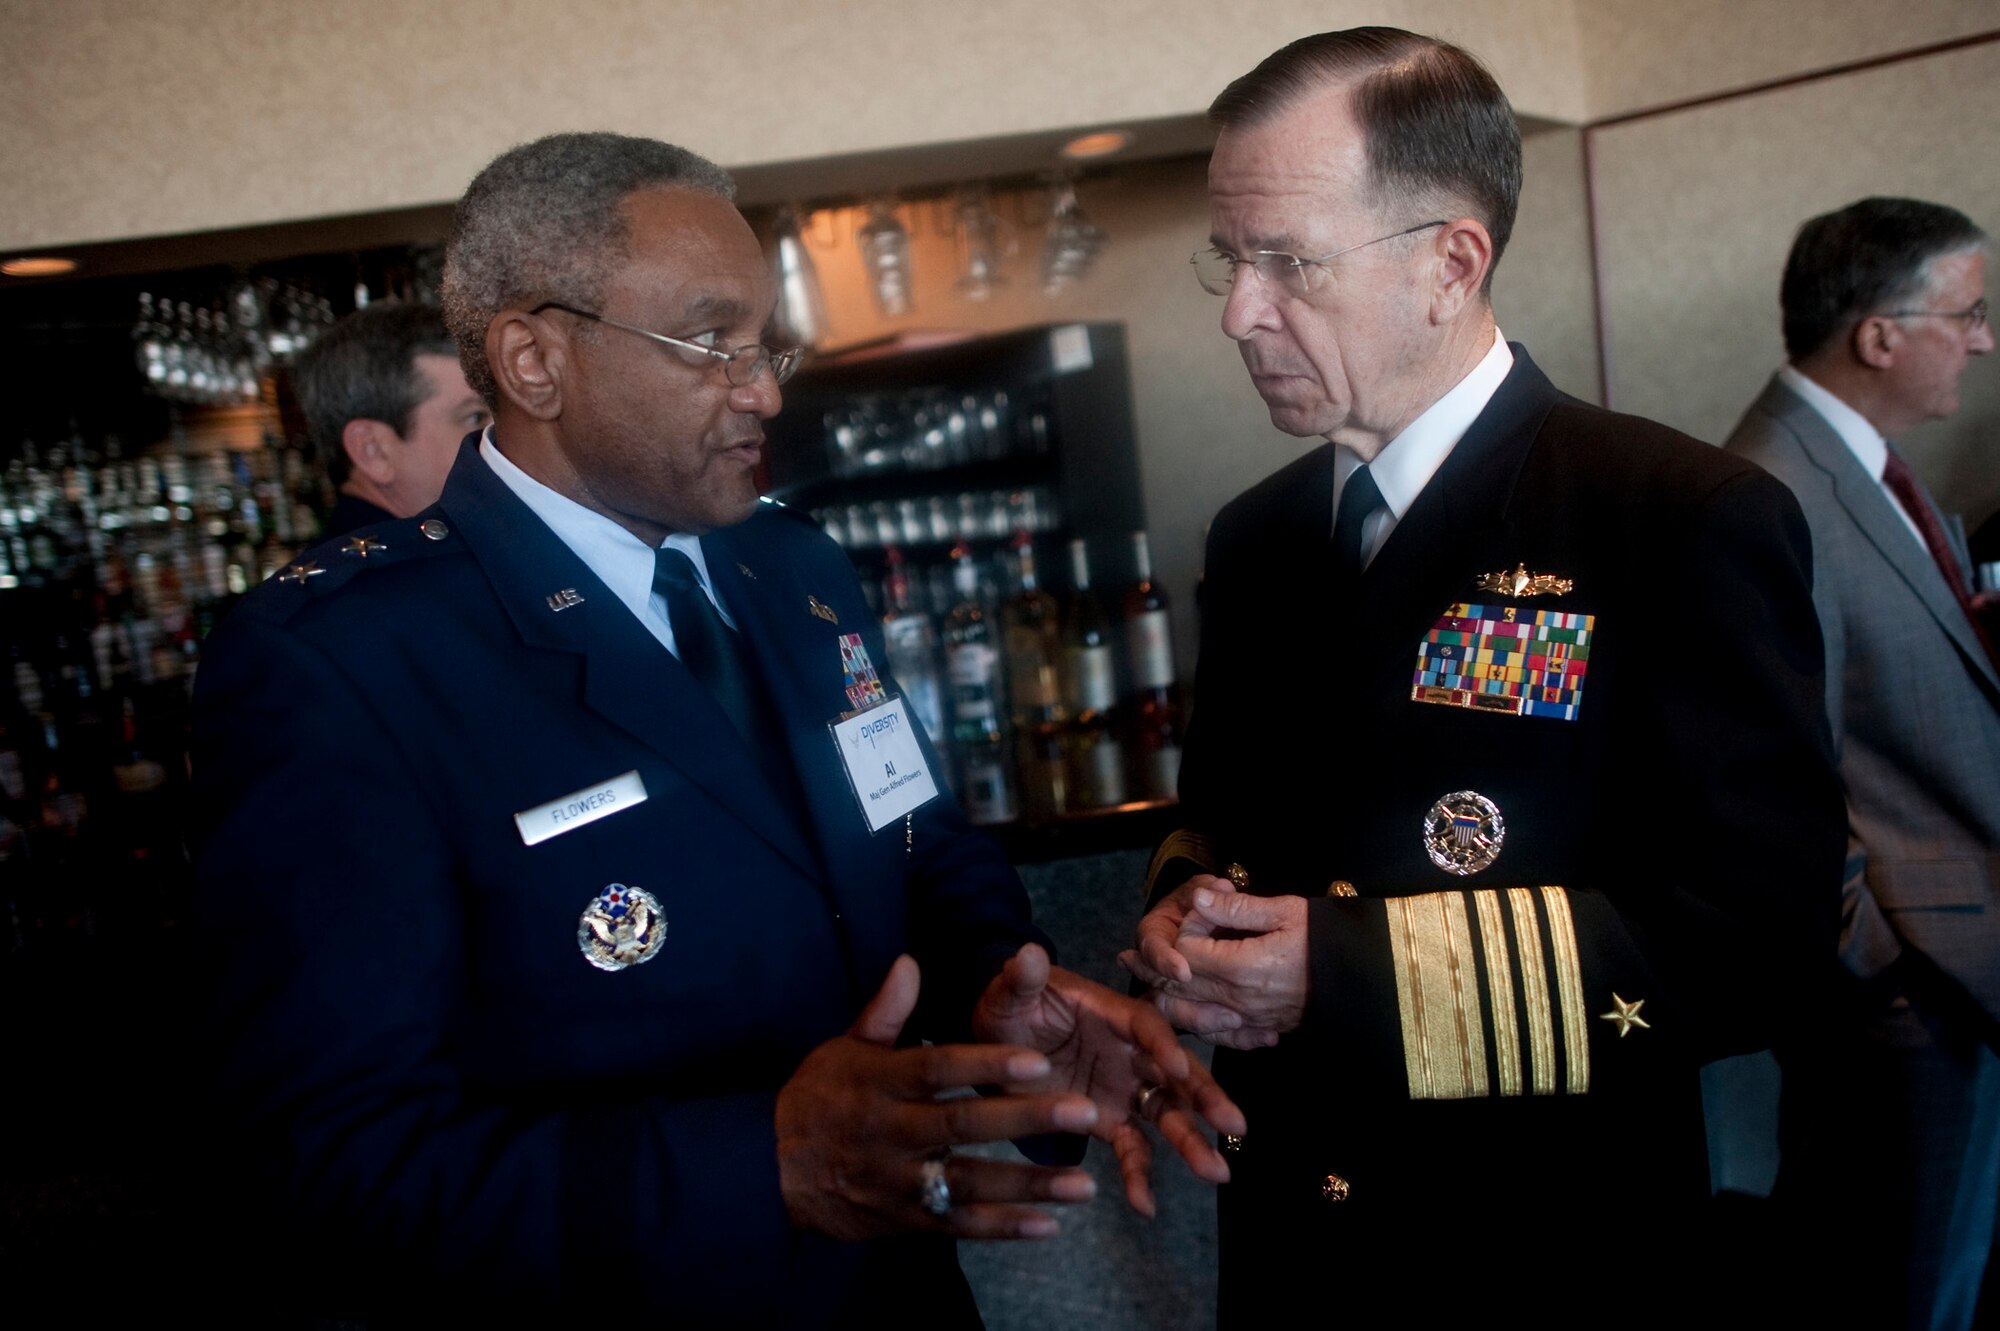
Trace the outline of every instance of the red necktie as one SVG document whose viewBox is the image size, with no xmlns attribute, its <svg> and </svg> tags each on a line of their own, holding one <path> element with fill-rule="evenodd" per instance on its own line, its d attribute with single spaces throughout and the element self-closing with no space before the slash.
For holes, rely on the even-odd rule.
<svg viewBox="0 0 2000 1331">
<path fill-rule="evenodd" d="M 1990 661 L 2000 671 L 2000 656 L 1972 610 L 1969 593 L 1955 555 L 1932 505 L 1907 463 L 1898 452 L 1889 448 L 1882 479 L 1916 526 L 1942 576 Z"/>
</svg>

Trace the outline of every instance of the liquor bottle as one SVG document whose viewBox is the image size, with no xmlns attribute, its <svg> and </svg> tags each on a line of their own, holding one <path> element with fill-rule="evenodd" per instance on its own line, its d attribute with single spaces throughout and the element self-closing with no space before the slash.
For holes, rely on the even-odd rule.
<svg viewBox="0 0 2000 1331">
<path fill-rule="evenodd" d="M 1132 673 L 1131 744 L 1135 755 L 1139 788 L 1148 799 L 1175 799 L 1181 755 L 1181 724 L 1177 698 L 1169 596 L 1153 579 L 1147 535 L 1142 531 L 1131 534 L 1136 581 L 1125 597 L 1125 625 Z"/>
<path fill-rule="evenodd" d="M 1117 697 L 1116 674 L 1110 622 L 1091 587 L 1086 541 L 1077 538 L 1069 543 L 1073 590 L 1064 614 L 1064 694 L 1070 717 L 1069 745 L 1075 786 L 1085 807 L 1103 807 L 1122 803 L 1126 800 L 1125 754 L 1110 724 Z"/>
<path fill-rule="evenodd" d="M 968 817 L 977 824 L 1011 821 L 1017 814 L 1013 784 L 1006 759 L 1006 735 L 1001 723 L 1001 668 L 993 622 L 981 601 L 978 568 L 969 549 L 961 544 L 953 549 L 954 583 L 959 599 L 947 618 L 945 632 L 946 671 L 950 686 L 950 735 L 960 757 L 960 795 Z"/>
<path fill-rule="evenodd" d="M 1068 714 L 1062 687 L 1063 651 L 1060 610 L 1053 597 L 1040 587 L 1031 535 L 1023 529 L 1014 538 L 1016 589 L 1002 608 L 1003 638 L 1012 718 L 1017 734 L 1017 751 L 1026 809 L 1033 816 L 1053 816 L 1068 812 L 1073 802 L 1066 766 L 1064 736 Z"/>
<path fill-rule="evenodd" d="M 942 749 L 947 741 L 944 718 L 944 693 L 938 665 L 938 638 L 929 615 L 916 605 L 904 559 L 899 548 L 891 545 L 886 552 L 888 571 L 884 588 L 886 611 L 883 623 L 889 668 L 901 689 L 910 713 L 921 725 L 934 747 Z"/>
</svg>

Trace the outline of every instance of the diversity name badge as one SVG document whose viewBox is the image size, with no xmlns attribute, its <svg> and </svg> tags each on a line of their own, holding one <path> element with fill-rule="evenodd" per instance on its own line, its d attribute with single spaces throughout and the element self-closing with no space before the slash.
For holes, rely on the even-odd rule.
<svg viewBox="0 0 2000 1331">
<path fill-rule="evenodd" d="M 858 711 L 878 706 L 886 699 L 885 690 L 873 665 L 860 634 L 845 634 L 839 640 L 844 688 L 852 709 Z"/>
<path fill-rule="evenodd" d="M 939 795 L 939 789 L 918 742 L 916 728 L 900 697 L 889 699 L 881 705 L 832 723 L 830 728 L 845 771 L 871 832 L 878 832 Z"/>
<path fill-rule="evenodd" d="M 1576 720 L 1588 671 L 1595 615 L 1516 607 L 1460 603 L 1450 607 L 1420 641 L 1411 697 L 1414 701 L 1515 715 Z"/>
</svg>

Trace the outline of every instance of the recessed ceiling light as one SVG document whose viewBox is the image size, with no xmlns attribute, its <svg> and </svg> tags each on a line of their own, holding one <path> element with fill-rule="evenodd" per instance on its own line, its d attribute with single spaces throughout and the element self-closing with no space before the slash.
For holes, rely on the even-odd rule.
<svg viewBox="0 0 2000 1331">
<path fill-rule="evenodd" d="M 1063 157 L 1073 160 L 1093 159 L 1114 154 L 1129 146 L 1134 138 L 1130 132 L 1121 130 L 1107 130 L 1082 135 L 1066 143 L 1060 151 Z"/>
<path fill-rule="evenodd" d="M 79 265 L 75 260 L 59 257 L 36 256 L 14 258 L 0 263 L 0 274 L 16 277 L 45 277 L 66 275 L 75 271 Z"/>
</svg>

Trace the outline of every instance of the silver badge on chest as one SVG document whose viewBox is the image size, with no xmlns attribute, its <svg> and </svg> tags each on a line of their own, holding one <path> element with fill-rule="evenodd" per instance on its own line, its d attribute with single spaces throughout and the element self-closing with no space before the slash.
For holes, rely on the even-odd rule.
<svg viewBox="0 0 2000 1331">
<path fill-rule="evenodd" d="M 1425 813 L 1424 846 L 1431 861 L 1446 872 L 1462 876 L 1474 874 L 1490 866 L 1498 857 L 1506 834 L 1502 816 L 1496 804 L 1474 791 L 1459 791 L 1443 796 Z"/>
<path fill-rule="evenodd" d="M 651 959 L 660 948 L 668 927 L 656 898 L 643 889 L 614 883 L 604 887 L 585 909 L 580 917 L 577 939 L 584 958 L 596 968 L 607 971 L 619 971 Z"/>
</svg>

